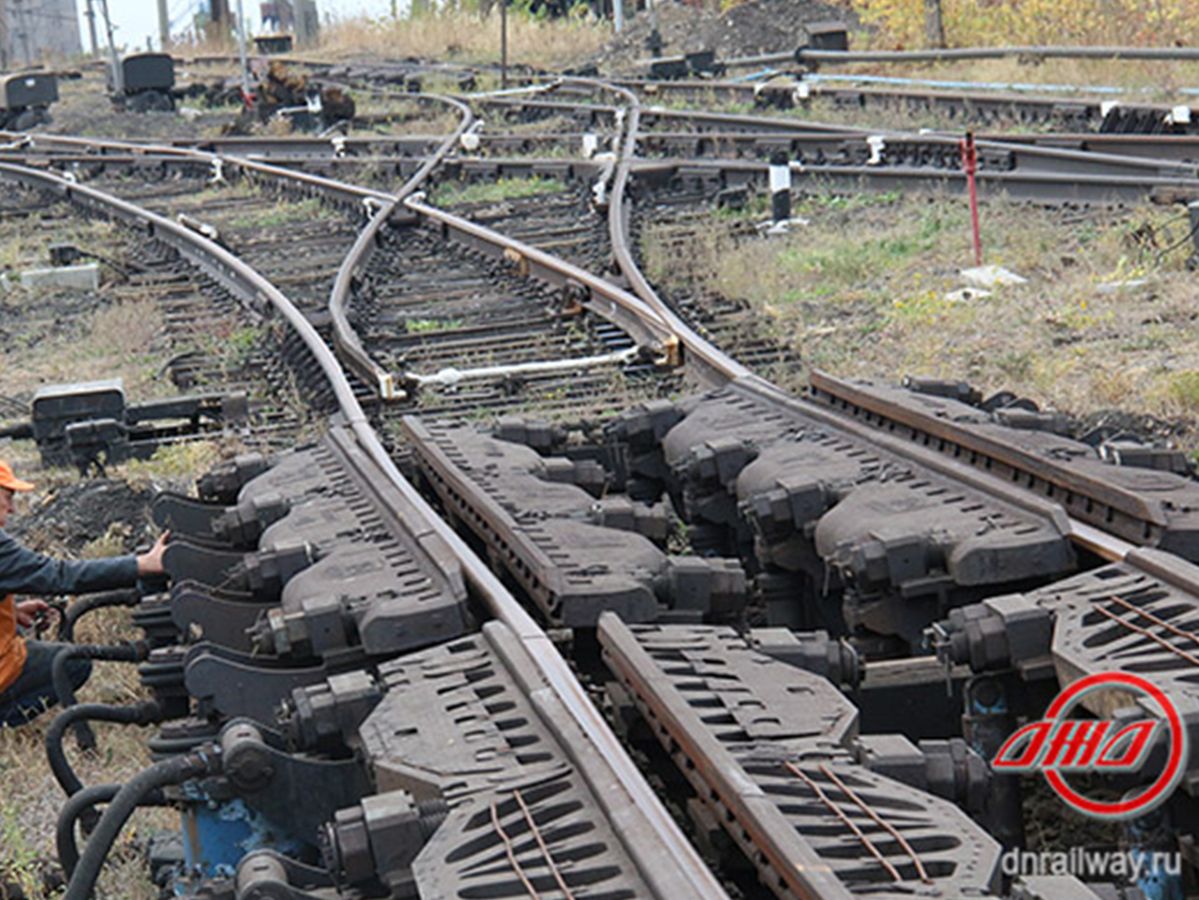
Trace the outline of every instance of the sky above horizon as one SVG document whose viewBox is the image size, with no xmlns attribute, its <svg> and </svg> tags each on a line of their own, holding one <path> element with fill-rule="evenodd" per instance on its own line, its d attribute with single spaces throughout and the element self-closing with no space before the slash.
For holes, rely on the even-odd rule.
<svg viewBox="0 0 1199 900">
<path fill-rule="evenodd" d="M 157 6 L 155 0 L 108 0 L 109 14 L 112 20 L 116 42 L 129 48 L 145 49 L 147 37 L 152 39 L 154 49 L 158 49 L 158 29 Z M 322 20 L 328 17 L 343 19 L 362 15 L 379 16 L 389 14 L 392 0 L 316 0 Z M 182 31 L 190 22 L 195 9 L 209 7 L 205 0 L 168 0 L 167 7 L 173 23 L 173 34 Z M 243 0 L 246 16 L 252 32 L 259 29 L 259 0 Z M 76 0 L 79 14 L 82 41 L 85 52 L 90 48 L 85 16 L 86 0 Z M 99 0 L 93 0 L 97 17 L 97 36 L 102 46 L 105 41 Z M 236 14 L 237 0 L 229 0 L 230 7 Z M 402 8 L 408 6 L 405 0 L 400 4 Z"/>
</svg>

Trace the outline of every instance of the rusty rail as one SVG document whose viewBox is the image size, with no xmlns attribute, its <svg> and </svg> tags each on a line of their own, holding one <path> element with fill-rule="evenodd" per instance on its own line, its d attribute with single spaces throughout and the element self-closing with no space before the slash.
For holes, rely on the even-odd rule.
<svg viewBox="0 0 1199 900">
<path fill-rule="evenodd" d="M 724 899 L 725 892 L 649 786 L 547 635 L 489 569 L 400 473 L 366 416 L 335 356 L 303 314 L 276 287 L 224 248 L 179 224 L 90 187 L 75 184 L 55 174 L 0 163 L 0 177 L 51 193 L 125 222 L 167 244 L 230 291 L 264 311 L 272 308 L 294 329 L 331 386 L 342 415 L 363 452 L 376 464 L 395 490 L 425 518 L 461 564 L 466 582 L 495 617 L 510 628 L 533 669 L 544 679 L 544 686 L 528 686 L 536 701 L 557 703 L 566 711 L 584 739 L 566 745 L 581 775 L 604 789 L 594 791 L 607 816 L 628 826 L 620 830 L 627 850 L 645 881 L 663 898 L 678 896 Z"/>
</svg>

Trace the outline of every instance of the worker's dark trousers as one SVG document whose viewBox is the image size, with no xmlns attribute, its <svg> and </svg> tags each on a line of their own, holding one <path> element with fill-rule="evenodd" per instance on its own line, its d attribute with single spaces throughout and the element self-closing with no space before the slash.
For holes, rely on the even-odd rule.
<svg viewBox="0 0 1199 900">
<path fill-rule="evenodd" d="M 20 675 L 0 696 L 0 726 L 17 726 L 28 722 L 56 703 L 57 699 L 52 682 L 52 663 L 57 652 L 70 644 L 26 640 L 27 658 Z M 66 671 L 73 687 L 77 689 L 87 681 L 93 667 L 90 659 L 74 658 L 67 662 Z"/>
</svg>

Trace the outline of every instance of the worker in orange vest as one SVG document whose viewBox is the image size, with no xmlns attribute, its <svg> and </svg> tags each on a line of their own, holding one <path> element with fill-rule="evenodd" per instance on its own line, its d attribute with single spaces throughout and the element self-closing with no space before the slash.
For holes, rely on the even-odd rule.
<svg viewBox="0 0 1199 900">
<path fill-rule="evenodd" d="M 55 654 L 66 644 L 28 640 L 18 634 L 18 627 L 27 628 L 34 624 L 36 617 L 50 610 L 46 601 L 37 598 L 17 602 L 14 594 L 54 595 L 83 593 L 134 586 L 140 577 L 163 574 L 162 558 L 169 534 L 163 533 L 148 553 L 95 560 L 70 561 L 51 558 L 28 549 L 3 530 L 13 509 L 15 493 L 32 491 L 35 485 L 17 478 L 8 462 L 0 461 L 0 597 L 0 705 L 0 726 L 25 724 L 57 701 L 52 682 L 52 665 Z M 91 674 L 91 660 L 78 658 L 68 661 L 67 672 L 74 688 L 80 687 Z"/>
</svg>

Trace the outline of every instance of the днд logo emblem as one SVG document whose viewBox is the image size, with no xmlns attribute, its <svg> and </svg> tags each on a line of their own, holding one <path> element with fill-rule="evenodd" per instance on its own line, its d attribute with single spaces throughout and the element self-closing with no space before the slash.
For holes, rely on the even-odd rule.
<svg viewBox="0 0 1199 900">
<path fill-rule="evenodd" d="M 1146 813 L 1169 797 L 1184 773 L 1187 753 L 1186 733 L 1181 718 L 1170 699 L 1156 685 L 1138 676 L 1119 671 L 1089 675 L 1067 686 L 1049 706 L 1043 719 L 1018 728 L 1001 746 L 990 765 L 999 773 L 1041 772 L 1055 792 L 1070 806 L 1090 816 L 1107 819 L 1125 819 Z M 1163 729 L 1168 731 L 1168 756 L 1160 774 L 1144 789 L 1117 802 L 1100 801 L 1081 795 L 1066 782 L 1064 775 L 1071 772 L 1124 773 L 1140 771 Z M 1103 720 L 1065 718 L 1084 697 L 1094 692 L 1115 689 L 1149 697 L 1162 712 L 1163 719 L 1145 718 L 1126 724 Z"/>
</svg>

